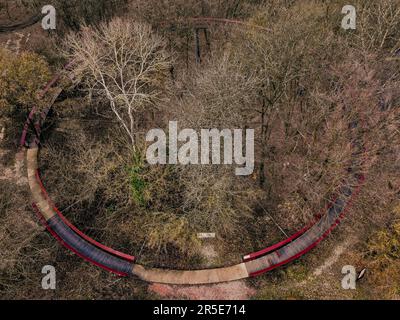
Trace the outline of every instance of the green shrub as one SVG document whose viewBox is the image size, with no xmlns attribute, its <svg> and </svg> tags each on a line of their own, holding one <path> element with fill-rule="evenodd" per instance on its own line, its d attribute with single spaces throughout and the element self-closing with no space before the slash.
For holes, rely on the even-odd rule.
<svg viewBox="0 0 400 320">
<path fill-rule="evenodd" d="M 140 152 L 133 153 L 133 162 L 129 169 L 128 168 L 129 174 L 130 187 L 134 201 L 141 206 L 145 206 L 149 199 L 148 195 L 146 193 L 147 188 L 147 184 L 143 177 L 144 165 L 143 157 Z"/>
<path fill-rule="evenodd" d="M 396 207 L 394 211 L 395 217 L 394 221 L 386 228 L 382 229 L 378 231 L 369 239 L 367 247 L 368 249 L 368 255 L 380 269 L 384 269 L 393 262 L 400 259 L 400 207 Z"/>
<path fill-rule="evenodd" d="M 149 226 L 148 239 L 147 246 L 158 251 L 166 250 L 167 246 L 171 245 L 183 252 L 194 254 L 200 247 L 200 242 L 192 228 L 190 227 L 188 219 L 185 217 L 181 217 L 174 214 L 166 213 L 155 213 L 151 215 Z"/>
<path fill-rule="evenodd" d="M 51 73 L 47 62 L 40 56 L 34 53 L 28 52 L 24 52 L 19 55 L 16 55 L 9 51 L 4 49 L 0 49 L 0 115 L 6 115 L 19 114 L 28 110 L 34 105 L 40 103 L 36 95 L 44 85 L 50 78 Z"/>
<path fill-rule="evenodd" d="M 400 205 L 393 210 L 394 217 L 393 221 L 386 227 L 374 233 L 368 241 L 367 246 L 366 262 L 371 272 L 369 279 L 370 284 L 373 286 L 374 290 L 379 289 L 380 292 L 384 292 L 385 296 L 381 298 L 387 298 L 391 299 L 400 294 Z"/>
</svg>

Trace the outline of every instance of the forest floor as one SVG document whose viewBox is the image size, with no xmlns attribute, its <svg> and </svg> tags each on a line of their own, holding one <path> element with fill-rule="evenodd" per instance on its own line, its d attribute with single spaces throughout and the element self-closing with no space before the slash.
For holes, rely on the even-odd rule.
<svg viewBox="0 0 400 320">
<path fill-rule="evenodd" d="M 344 275 L 340 272 L 345 265 L 353 265 L 359 270 L 365 266 L 359 264 L 358 253 L 363 241 L 352 229 L 349 222 L 345 220 L 343 224 L 333 233 L 329 239 L 300 260 L 264 276 L 254 279 L 204 286 L 174 286 L 159 284 L 145 284 L 135 279 L 106 280 L 113 285 L 126 281 L 131 283 L 124 286 L 124 290 L 132 291 L 130 286 L 136 287 L 139 294 L 142 286 L 146 288 L 145 298 L 160 299 L 175 299 L 208 300 L 220 299 L 229 300 L 254 299 L 347 299 L 362 298 L 367 296 L 368 287 L 365 282 L 368 278 L 368 270 L 365 278 L 357 284 L 357 290 L 344 290 L 341 285 L 341 281 Z M 20 192 L 28 189 L 26 174 L 24 166 L 24 151 L 16 151 L 16 148 L 9 148 L 9 143 L 4 143 L 6 139 L 4 125 L 0 122 L 0 182 L 11 184 Z M 18 32 L 7 34 L 0 34 L 0 45 L 16 51 L 27 49 L 31 46 L 46 48 L 46 41 L 43 41 L 43 30 L 37 25 Z M 20 223 L 16 230 L 23 228 L 34 235 L 40 232 L 45 232 L 30 209 L 29 198 L 13 204 L 7 212 L 14 217 L 10 220 Z M 84 265 L 77 265 L 76 270 L 70 270 L 67 275 L 61 275 L 60 279 L 71 277 L 75 273 L 83 278 L 81 270 L 90 270 L 92 276 L 84 279 L 77 278 L 77 287 L 75 291 L 56 293 L 51 298 L 67 299 L 71 297 L 82 298 L 85 292 L 80 292 L 79 286 L 97 286 L 104 276 L 95 277 L 102 272 L 93 267 Z M 204 254 L 211 260 L 215 258 L 211 247 L 204 247 Z M 126 295 L 122 289 L 118 297 L 123 299 Z M 51 258 L 55 261 L 62 256 L 58 254 Z M 103 293 L 98 295 L 90 298 L 104 298 Z M 48 246 L 55 246 L 55 241 Z M 65 130 L 61 126 L 58 130 Z"/>
</svg>

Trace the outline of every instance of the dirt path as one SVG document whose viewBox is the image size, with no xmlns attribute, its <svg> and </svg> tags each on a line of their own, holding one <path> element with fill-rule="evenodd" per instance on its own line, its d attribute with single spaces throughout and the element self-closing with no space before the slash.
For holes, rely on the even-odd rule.
<svg viewBox="0 0 400 320">
<path fill-rule="evenodd" d="M 22 249 L 29 245 L 30 241 L 39 234 L 43 232 L 43 228 L 39 226 L 30 213 L 26 211 L 26 199 L 20 196 L 22 191 L 27 189 L 28 181 L 26 177 L 24 160 L 25 158 L 25 150 L 22 149 L 15 154 L 14 161 L 8 165 L 4 165 L 3 159 L 10 151 L 0 147 L 0 178 L 0 182 L 4 182 L 11 191 L 11 195 L 7 195 L 15 198 L 6 200 L 11 202 L 10 208 L 7 209 L 6 215 L 3 215 L 0 225 L 0 236 L 3 246 L 0 255 L 0 271 L 15 267 L 18 262 L 18 258 Z M 0 122 L 0 146 L 6 138 L 6 131 L 3 123 Z"/>
<path fill-rule="evenodd" d="M 158 295 L 166 299 L 178 299 L 201 300 L 247 300 L 256 294 L 256 290 L 249 287 L 245 281 L 237 281 L 233 282 L 212 285 L 196 286 L 175 286 L 159 284 L 153 284 L 149 286 L 149 291 Z"/>
<path fill-rule="evenodd" d="M 352 245 L 356 242 L 356 238 L 352 237 L 340 244 L 334 249 L 333 253 L 330 257 L 326 259 L 324 263 L 314 270 L 313 275 L 315 277 L 321 276 L 325 271 L 330 269 L 339 259 L 342 254 Z"/>
</svg>

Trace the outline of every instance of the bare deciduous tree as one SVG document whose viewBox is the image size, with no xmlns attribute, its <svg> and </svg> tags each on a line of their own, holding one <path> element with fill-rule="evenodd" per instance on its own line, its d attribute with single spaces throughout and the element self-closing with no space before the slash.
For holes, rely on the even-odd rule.
<svg viewBox="0 0 400 320">
<path fill-rule="evenodd" d="M 167 52 L 163 39 L 152 32 L 150 25 L 127 21 L 117 18 L 108 23 L 103 23 L 97 28 L 85 27 L 78 33 L 71 34 L 66 38 L 67 56 L 74 61 L 75 71 L 80 78 L 86 83 L 92 94 L 108 102 L 113 112 L 129 136 L 134 149 L 135 146 L 135 136 L 137 129 L 137 113 L 147 108 L 153 108 L 163 101 L 168 79 L 171 62 L 170 56 Z"/>
</svg>

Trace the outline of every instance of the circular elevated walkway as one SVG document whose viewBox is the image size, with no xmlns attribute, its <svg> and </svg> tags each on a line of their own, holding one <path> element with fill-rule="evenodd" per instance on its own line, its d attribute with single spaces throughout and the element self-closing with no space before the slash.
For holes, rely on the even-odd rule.
<svg viewBox="0 0 400 320">
<path fill-rule="evenodd" d="M 79 230 L 63 216 L 53 203 L 47 193 L 40 178 L 38 164 L 38 157 L 42 127 L 51 108 L 51 105 L 41 113 L 34 107 L 25 124 L 20 144 L 28 149 L 26 153 L 28 178 L 33 201 L 33 207 L 51 234 L 63 245 L 84 259 L 97 266 L 121 276 L 136 276 L 145 281 L 159 283 L 183 285 L 208 284 L 238 280 L 263 274 L 301 257 L 314 248 L 331 233 L 334 228 L 341 222 L 364 182 L 363 168 L 365 151 L 363 147 L 362 137 L 359 133 L 359 124 L 354 122 L 349 125 L 349 133 L 353 149 L 353 158 L 348 170 L 348 176 L 334 198 L 319 217 L 311 224 L 287 239 L 265 249 L 243 256 L 243 263 L 223 268 L 199 270 L 181 270 L 149 269 L 135 263 L 135 257 L 115 250 L 97 242 L 89 237 Z M 191 22 L 218 23 L 234 23 L 242 26 L 242 22 L 204 18 L 198 18 Z M 60 73 L 51 80 L 38 96 L 43 97 L 64 75 Z M 61 89 L 55 91 L 51 104 L 56 100 L 61 91 Z M 73 62 L 63 68 L 66 72 Z"/>
<path fill-rule="evenodd" d="M 33 207 L 51 234 L 67 248 L 91 263 L 120 276 L 136 276 L 145 281 L 159 283 L 185 285 L 207 284 L 232 281 L 262 274 L 292 261 L 304 255 L 324 240 L 340 222 L 363 184 L 364 180 L 362 173 L 363 155 L 364 151 L 361 138 L 357 134 L 357 124 L 349 124 L 349 131 L 353 137 L 354 158 L 351 166 L 348 170 L 349 176 L 340 189 L 336 197 L 313 225 L 305 228 L 290 238 L 264 250 L 244 256 L 242 263 L 224 268 L 186 271 L 158 269 L 148 269 L 135 263 L 135 257 L 119 252 L 101 244 L 87 236 L 70 223 L 53 204 L 46 191 L 40 179 L 38 164 L 38 158 L 41 128 L 51 107 L 43 111 L 39 112 L 33 109 L 27 120 L 21 140 L 21 144 L 28 148 L 26 154 L 28 179 L 33 201 Z M 41 94 L 43 96 L 57 81 L 59 76 L 56 76 Z M 62 90 L 56 90 L 57 96 Z M 34 128 L 29 132 L 29 127 Z M 55 102 L 55 97 L 51 100 Z"/>
</svg>

